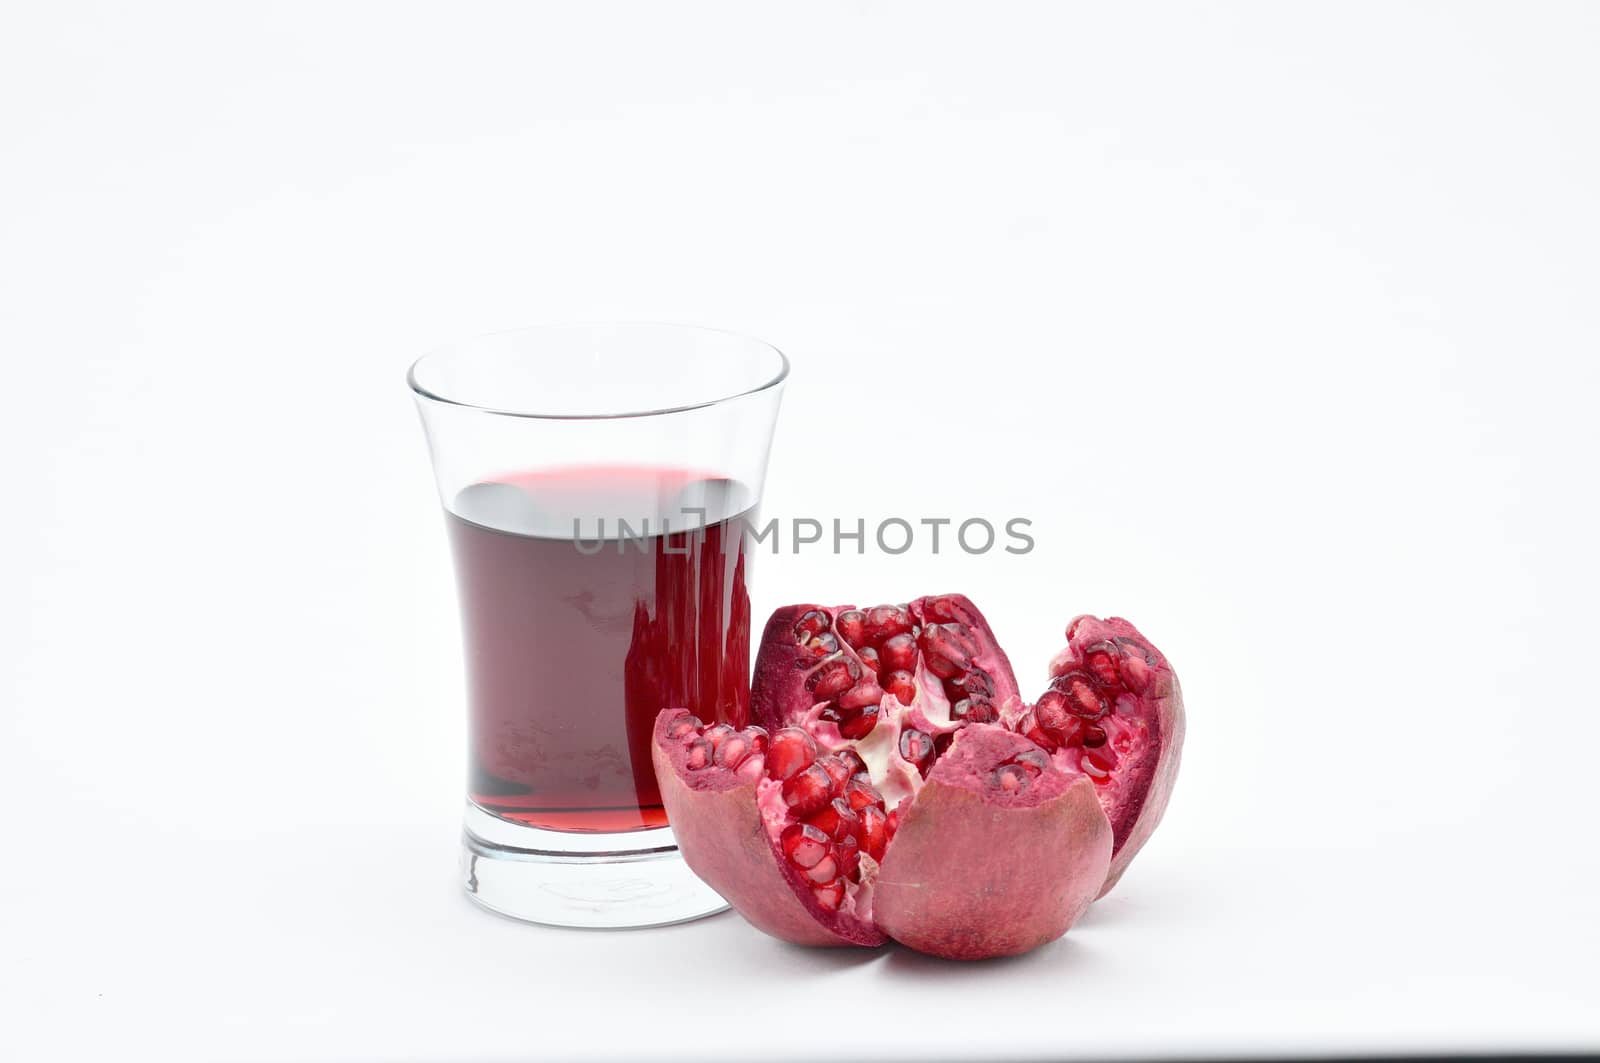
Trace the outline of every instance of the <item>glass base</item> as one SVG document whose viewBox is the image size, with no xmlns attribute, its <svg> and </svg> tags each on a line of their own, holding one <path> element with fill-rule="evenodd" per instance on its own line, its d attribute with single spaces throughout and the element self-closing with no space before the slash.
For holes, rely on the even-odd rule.
<svg viewBox="0 0 1600 1063">
<path fill-rule="evenodd" d="M 461 867 L 467 895 L 485 908 L 519 920 L 564 927 L 621 929 L 664 925 L 694 920 L 728 909 L 727 903 L 693 874 L 681 858 L 669 828 L 614 834 L 585 834 L 549 831 L 505 821 L 469 804 L 465 814 Z"/>
</svg>

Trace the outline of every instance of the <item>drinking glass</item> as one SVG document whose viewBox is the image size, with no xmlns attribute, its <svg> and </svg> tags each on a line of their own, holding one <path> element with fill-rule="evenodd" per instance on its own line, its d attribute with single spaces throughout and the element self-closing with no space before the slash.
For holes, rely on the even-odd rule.
<svg viewBox="0 0 1600 1063">
<path fill-rule="evenodd" d="M 688 706 L 705 722 L 748 723 L 751 559 L 743 530 L 759 505 L 788 360 L 761 341 L 715 330 L 663 325 L 622 324 L 533 328 L 483 337 L 428 354 L 413 364 L 408 378 L 421 414 L 454 556 L 465 656 L 469 749 L 462 864 L 466 890 L 480 905 L 521 919 L 564 926 L 637 927 L 695 919 L 727 906 L 682 863 L 665 816 L 650 760 L 652 723 L 662 707 Z"/>
</svg>

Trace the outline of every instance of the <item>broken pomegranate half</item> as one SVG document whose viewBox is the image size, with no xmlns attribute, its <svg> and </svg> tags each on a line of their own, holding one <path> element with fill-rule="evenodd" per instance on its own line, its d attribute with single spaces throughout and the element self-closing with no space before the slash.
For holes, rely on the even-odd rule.
<svg viewBox="0 0 1600 1063">
<path fill-rule="evenodd" d="M 652 753 L 668 817 L 688 865 L 757 927 L 787 940 L 810 945 L 877 945 L 889 937 L 938 956 L 973 959 L 1023 952 L 1061 936 L 1096 896 L 1109 889 L 1160 817 L 1175 773 L 1183 717 L 1175 680 L 1164 658 L 1125 621 L 1079 618 L 1068 628 L 1068 646 L 1053 662 L 1051 688 L 1035 706 L 1023 704 L 1009 663 L 976 605 L 953 593 L 867 608 L 802 605 L 779 609 L 768 622 L 756 664 L 749 728 L 708 725 L 681 709 L 665 709 L 657 719 Z"/>
</svg>

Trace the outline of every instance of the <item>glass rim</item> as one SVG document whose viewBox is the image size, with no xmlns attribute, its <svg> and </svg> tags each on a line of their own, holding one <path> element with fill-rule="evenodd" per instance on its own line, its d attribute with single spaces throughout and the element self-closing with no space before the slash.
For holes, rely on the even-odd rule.
<svg viewBox="0 0 1600 1063">
<path fill-rule="evenodd" d="M 412 362 L 406 374 L 407 384 L 416 396 L 434 402 L 491 415 L 554 421 L 583 421 L 637 419 L 686 412 L 716 406 L 774 389 L 785 381 L 790 371 L 790 363 L 786 355 L 775 345 L 746 334 L 711 327 L 664 322 L 627 321 L 623 322 L 582 322 L 528 326 L 477 335 L 465 340 L 433 349 Z M 617 329 L 663 330 L 678 332 L 695 332 L 720 335 L 761 347 L 778 357 L 777 373 L 765 382 L 743 390 L 694 402 L 652 409 L 586 413 L 543 413 L 532 410 L 503 408 L 451 398 L 428 389 L 418 380 L 418 371 L 430 360 L 448 355 L 475 342 L 520 334 L 545 333 L 598 328 Z"/>
</svg>

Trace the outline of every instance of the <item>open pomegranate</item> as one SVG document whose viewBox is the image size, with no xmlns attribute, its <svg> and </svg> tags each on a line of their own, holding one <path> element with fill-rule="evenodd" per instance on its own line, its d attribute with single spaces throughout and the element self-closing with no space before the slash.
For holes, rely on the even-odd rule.
<svg viewBox="0 0 1600 1063">
<path fill-rule="evenodd" d="M 979 610 L 962 595 L 942 595 L 864 609 L 799 605 L 777 610 L 764 632 L 751 697 L 752 726 L 706 725 L 683 709 L 667 709 L 657 717 L 652 753 L 667 815 L 688 865 L 757 927 L 789 941 L 812 945 L 878 945 L 888 937 L 937 956 L 973 959 L 1024 952 L 1061 936 L 1096 896 L 1109 889 L 1156 824 L 1172 788 L 1183 722 L 1177 682 L 1164 658 L 1125 621 L 1080 617 L 1068 626 L 1068 646 L 1051 665 L 1052 684 L 1036 705 L 1023 704 L 1009 662 Z"/>
</svg>

